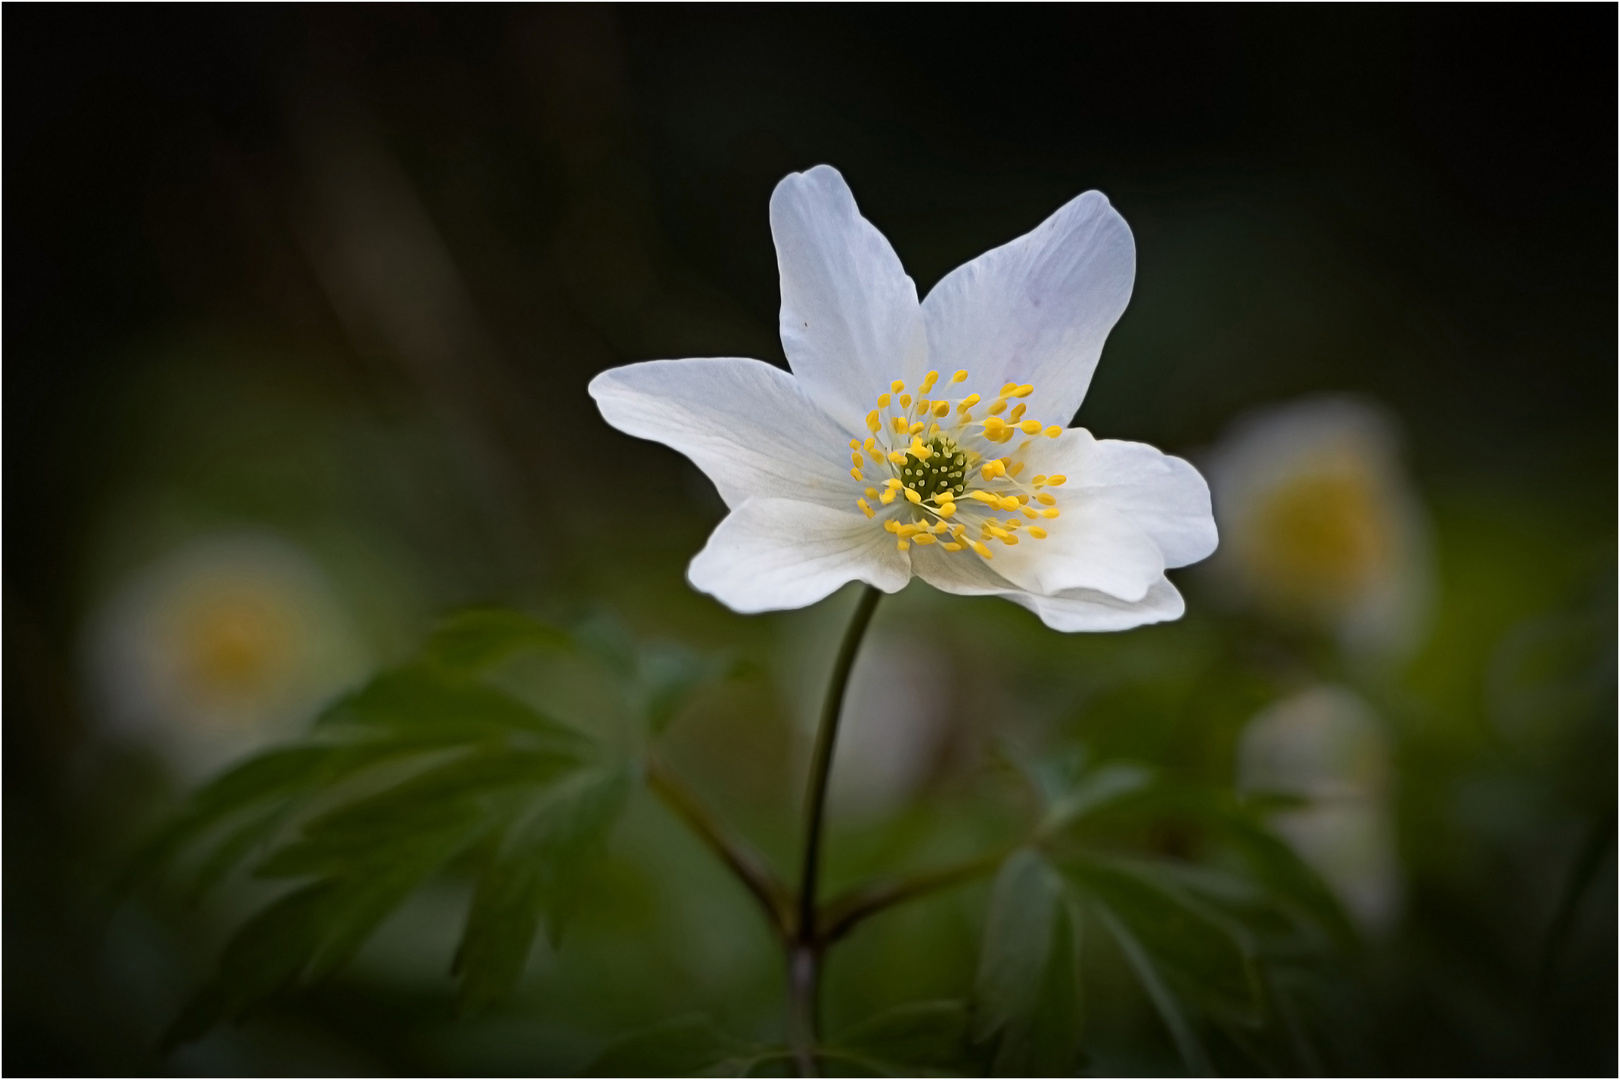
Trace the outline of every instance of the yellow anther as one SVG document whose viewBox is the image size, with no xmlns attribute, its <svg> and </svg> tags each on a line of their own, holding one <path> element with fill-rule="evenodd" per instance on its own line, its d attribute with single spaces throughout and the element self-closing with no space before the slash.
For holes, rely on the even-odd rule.
<svg viewBox="0 0 1620 1080">
<path fill-rule="evenodd" d="M 925 426 L 924 422 L 920 421 L 916 421 L 909 425 L 907 430 L 909 434 L 914 434 L 923 430 Z"/>
<path fill-rule="evenodd" d="M 898 533 L 899 527 L 898 523 L 891 519 L 885 521 L 883 528 L 890 533 Z"/>
<path fill-rule="evenodd" d="M 988 560 L 992 558 L 992 553 L 988 546 L 982 542 L 977 540 L 968 542 L 973 551 L 985 559 Z"/>
<path fill-rule="evenodd" d="M 932 404 L 932 413 L 935 417 L 942 418 L 946 416 L 950 410 L 950 405 L 948 401 L 937 401 Z"/>
<path fill-rule="evenodd" d="M 936 538 L 930 534 L 925 533 L 915 536 L 915 542 L 920 545 L 932 545 L 936 543 Z"/>
<path fill-rule="evenodd" d="M 875 434 L 880 429 L 879 411 L 874 409 L 866 416 L 866 423 L 870 431 Z"/>
<path fill-rule="evenodd" d="M 920 505 L 922 501 L 921 496 L 914 490 L 910 488 L 904 488 L 904 493 L 907 500 L 912 503 Z"/>
<path fill-rule="evenodd" d="M 1004 397 L 999 397 L 990 404 L 989 410 L 992 415 L 998 415 L 1007 408 L 1007 402 Z"/>
<path fill-rule="evenodd" d="M 923 528 L 914 523 L 899 524 L 895 532 L 900 536 L 904 538 L 908 538 L 923 530 Z"/>
<path fill-rule="evenodd" d="M 910 547 L 909 541 L 903 538 L 897 540 L 897 549 L 902 552 L 908 551 Z"/>
<path fill-rule="evenodd" d="M 904 465 L 907 456 L 901 451 L 890 451 L 886 458 L 892 463 L 898 465 Z"/>
<path fill-rule="evenodd" d="M 931 370 L 924 375 L 920 388 L 923 393 L 929 392 L 939 377 L 939 371 Z"/>
<path fill-rule="evenodd" d="M 1023 470 L 1025 466 L 1024 462 L 1020 461 L 1012 465 L 1008 470 L 1008 476 L 1017 477 Z"/>
<path fill-rule="evenodd" d="M 983 399 L 977 393 L 969 395 L 960 402 L 957 407 L 959 411 L 966 413 L 970 409 L 976 405 Z"/>
<path fill-rule="evenodd" d="M 907 430 L 908 426 L 906 419 L 902 416 L 898 416 L 891 417 L 891 425 L 894 431 L 903 433 Z"/>
<path fill-rule="evenodd" d="M 859 482 L 864 480 L 864 476 L 859 468 L 851 468 L 850 472 L 851 478 Z"/>
<path fill-rule="evenodd" d="M 1060 511 L 1054 507 L 1055 508 L 1048 508 L 1040 511 L 1040 515 L 1045 518 L 1054 519 L 1060 516 Z"/>
<path fill-rule="evenodd" d="M 860 445 L 859 441 L 853 439 L 848 443 L 849 447 L 852 451 L 860 449 Z"/>
<path fill-rule="evenodd" d="M 877 453 L 877 442 L 875 438 L 868 437 L 865 441 L 863 445 L 864 450 L 875 458 L 879 456 Z"/>
<path fill-rule="evenodd" d="M 1004 527 L 1010 531 L 1015 531 L 1022 525 L 1021 521 L 1015 518 L 1009 518 L 1004 522 Z"/>
<path fill-rule="evenodd" d="M 1008 418 L 1015 423 L 1020 420 L 1027 407 L 1026 403 L 1021 402 L 1013 406 Z"/>
<path fill-rule="evenodd" d="M 873 487 L 866 488 L 864 493 L 867 498 L 877 498 L 879 493 L 877 488 Z"/>
<path fill-rule="evenodd" d="M 968 377 L 969 373 L 965 370 L 959 370 L 954 373 L 951 379 L 952 383 L 959 383 L 965 381 Z"/>
<path fill-rule="evenodd" d="M 953 542 L 945 542 L 941 545 L 944 551 L 957 552 L 963 550 L 963 545 Z"/>
<path fill-rule="evenodd" d="M 987 432 L 994 431 L 998 431 L 1006 426 L 1005 421 L 1001 420 L 998 416 L 993 415 L 986 418 L 981 424 Z"/>
<path fill-rule="evenodd" d="M 1055 439 L 1059 437 L 1063 432 L 1063 428 L 1058 425 L 1054 424 L 1047 427 L 1044 433 L 1047 437 Z"/>
<path fill-rule="evenodd" d="M 1045 539 L 1048 535 L 1046 530 L 1038 526 L 1030 526 L 1026 531 L 1031 536 L 1037 539 Z"/>
<path fill-rule="evenodd" d="M 895 499 L 895 490 L 891 488 L 884 490 L 880 496 L 880 502 L 884 505 L 890 505 Z"/>
<path fill-rule="evenodd" d="M 938 434 L 941 430 L 940 425 L 936 422 L 929 424 L 928 432 L 931 437 Z"/>
<path fill-rule="evenodd" d="M 880 408 L 887 408 L 891 403 L 891 396 L 888 394 L 882 394 L 878 399 L 878 404 Z"/>
<path fill-rule="evenodd" d="M 1016 425 L 1025 435 L 1033 435 L 1038 433 L 1042 430 L 1042 426 L 1037 420 L 1024 420 Z"/>
<path fill-rule="evenodd" d="M 941 534 L 946 532 L 949 527 L 944 521 L 936 521 L 933 526 L 931 531 L 936 534 Z"/>
<path fill-rule="evenodd" d="M 937 512 L 939 518 L 948 519 L 955 515 L 957 509 L 955 503 L 944 503 Z"/>
<path fill-rule="evenodd" d="M 966 531 L 966 526 L 962 524 L 956 524 L 951 527 L 951 533 L 954 539 L 958 540 L 962 540 Z"/>
<path fill-rule="evenodd" d="M 901 380 L 894 380 L 891 384 L 891 391 L 896 394 L 901 393 L 905 388 L 905 383 Z"/>
<path fill-rule="evenodd" d="M 998 397 L 1006 397 L 1011 396 L 1019 385 L 1013 382 L 1008 382 L 1002 386 L 998 393 Z"/>
<path fill-rule="evenodd" d="M 897 478 L 890 477 L 885 483 L 888 488 L 893 489 L 898 489 L 904 486 L 902 482 Z"/>
<path fill-rule="evenodd" d="M 999 505 L 999 497 L 986 491 L 976 490 L 968 493 L 969 497 L 981 502 L 992 505 Z"/>
<path fill-rule="evenodd" d="M 1022 512 L 1028 519 L 1035 519 L 1038 515 L 1037 511 L 1031 507 L 1026 506 L 1022 508 Z"/>
<path fill-rule="evenodd" d="M 909 409 L 912 403 L 911 395 L 907 394 L 902 394 L 899 399 L 901 407 Z"/>
<path fill-rule="evenodd" d="M 861 453 L 858 450 L 852 453 L 852 463 L 857 469 L 863 467 L 865 463 L 865 461 Z"/>
<path fill-rule="evenodd" d="M 875 511 L 869 505 L 866 500 L 863 498 L 857 500 L 857 505 L 869 520 L 875 516 Z"/>
<path fill-rule="evenodd" d="M 1016 511 L 1020 505 L 1018 501 L 1015 497 L 1008 496 L 1000 498 L 998 505 L 1004 511 Z"/>
<path fill-rule="evenodd" d="M 1009 534 L 1001 539 L 1004 544 L 1008 546 L 1015 546 L 1019 543 L 1017 536 Z"/>
<path fill-rule="evenodd" d="M 1005 539 L 1011 536 L 1009 532 L 997 526 L 986 525 L 986 531 L 989 535 L 998 539 Z"/>
<path fill-rule="evenodd" d="M 935 504 L 944 505 L 953 501 L 955 497 L 953 489 L 945 489 L 929 497 Z"/>
<path fill-rule="evenodd" d="M 1067 477 L 1061 474 L 1056 474 L 1046 477 L 1046 483 L 1051 486 L 1060 486 L 1066 483 Z"/>
<path fill-rule="evenodd" d="M 1036 494 L 1036 500 L 1042 504 L 1048 506 L 1055 505 L 1057 500 L 1049 494 L 1044 493 Z"/>
<path fill-rule="evenodd" d="M 1022 398 L 1029 396 L 1033 392 L 1034 388 L 1032 384 L 1024 384 L 1019 386 L 1007 396 Z"/>
<path fill-rule="evenodd" d="M 1038 488 L 1045 483 L 1046 477 L 1044 474 L 1037 474 L 1032 477 L 1032 485 Z"/>
</svg>

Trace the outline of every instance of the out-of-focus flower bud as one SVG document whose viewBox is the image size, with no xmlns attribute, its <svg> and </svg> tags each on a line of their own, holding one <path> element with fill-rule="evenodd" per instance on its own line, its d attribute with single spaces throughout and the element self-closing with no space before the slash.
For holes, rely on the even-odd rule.
<svg viewBox="0 0 1620 1080">
<path fill-rule="evenodd" d="M 263 745 L 298 732 L 324 700 L 363 673 L 367 661 L 336 598 L 312 558 L 289 542 L 264 532 L 237 532 L 194 539 L 125 580 L 91 616 L 84 637 L 85 664 L 97 715 L 113 739 L 144 744 L 160 753 L 184 779 L 197 779 Z"/>
<path fill-rule="evenodd" d="M 1415 646 L 1426 619 L 1432 587 L 1426 521 L 1400 460 L 1395 424 L 1383 411 L 1357 399 L 1312 398 L 1256 412 L 1236 422 L 1206 461 L 1222 543 L 1209 568 L 1235 600 L 1275 620 L 1318 627 L 1333 633 L 1347 650 L 1365 655 L 1397 656 Z"/>
<path fill-rule="evenodd" d="M 1290 697 L 1257 714 L 1244 729 L 1238 748 L 1238 786 L 1246 792 L 1289 795 L 1304 800 L 1304 805 L 1275 813 L 1269 823 L 1330 886 L 1354 920 L 1371 933 L 1387 931 L 1399 913 L 1401 879 L 1389 802 L 1392 766 L 1386 734 L 1366 701 L 1347 689 L 1320 685 Z"/>
</svg>

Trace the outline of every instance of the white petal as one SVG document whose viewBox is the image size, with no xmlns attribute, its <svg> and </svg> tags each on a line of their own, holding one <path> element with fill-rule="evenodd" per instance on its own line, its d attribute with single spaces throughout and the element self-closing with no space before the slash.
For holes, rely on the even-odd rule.
<svg viewBox="0 0 1620 1080">
<path fill-rule="evenodd" d="M 1099 592 L 1075 590 L 1048 597 L 1024 593 L 1010 594 L 1006 597 L 1036 613 L 1049 628 L 1065 632 L 1094 631 L 1117 631 L 1180 618 L 1186 608 L 1181 595 L 1167 579 L 1161 577 L 1140 601 L 1126 602 Z"/>
<path fill-rule="evenodd" d="M 849 475 L 849 435 L 814 404 L 790 374 L 758 360 L 728 358 L 648 361 L 608 370 L 593 379 L 588 389 L 609 424 L 631 435 L 661 442 L 688 456 L 715 484 L 727 506 L 733 509 L 754 496 L 798 498 L 852 508 L 859 489 Z"/>
<path fill-rule="evenodd" d="M 1164 567 L 1176 568 L 1207 558 L 1217 547 L 1217 533 L 1208 485 L 1196 469 L 1183 459 L 1168 455 L 1147 444 L 1116 440 L 1097 440 L 1085 429 L 1071 429 L 1056 440 L 1035 439 L 1025 460 L 1031 474 L 1064 474 L 1068 483 L 1058 491 L 1066 521 L 1069 504 L 1079 497 L 1085 503 L 1102 502 L 1128 519 L 1148 535 L 1163 554 Z"/>
<path fill-rule="evenodd" d="M 971 375 L 970 384 L 987 398 L 1007 382 L 1034 384 L 1035 391 L 1027 400 L 1031 416 L 1067 426 L 1083 400 L 1105 340 L 1130 298 L 1135 272 L 1134 240 L 1125 222 L 1101 193 L 1092 191 L 1073 199 L 1030 233 L 962 265 L 940 281 L 923 302 L 930 364 L 944 373 L 965 368 Z"/>
<path fill-rule="evenodd" d="M 788 499 L 755 498 L 742 503 L 718 525 L 704 549 L 691 562 L 687 578 L 696 589 L 710 594 L 738 612 L 749 613 L 803 607 L 820 600 L 851 580 L 861 580 L 891 593 L 903 588 L 911 576 L 908 555 L 897 550 L 894 538 L 852 508 L 846 511 Z"/>
<path fill-rule="evenodd" d="M 980 573 L 963 574 L 962 569 L 985 561 L 967 552 L 939 554 L 950 564 L 924 570 L 924 562 L 917 561 L 919 575 L 946 591 L 970 594 L 1018 590 L 1047 596 L 1074 589 L 1094 590 L 1130 602 L 1141 601 L 1166 568 L 1155 542 L 1129 519 L 1100 500 L 1070 499 L 1064 501 L 1060 520 L 1039 522 L 1049 535 L 1039 540 L 1020 530 L 1016 546 L 995 541 L 987 542 L 993 557 L 988 567 L 1003 584 L 997 588 Z"/>
<path fill-rule="evenodd" d="M 809 394 L 839 421 L 855 429 L 891 381 L 898 378 L 913 387 L 926 368 L 926 342 L 916 290 L 886 238 L 861 216 L 842 175 L 828 166 L 818 166 L 804 173 L 790 174 L 777 185 L 770 202 L 770 218 L 779 266 L 781 295 L 780 336 L 790 366 Z"/>
<path fill-rule="evenodd" d="M 1004 548 L 996 545 L 991 563 L 968 553 L 945 553 L 934 547 L 912 549 L 912 563 L 917 575 L 943 591 L 961 595 L 998 595 L 1035 612 L 1050 628 L 1065 632 L 1122 630 L 1181 617 L 1185 607 L 1179 592 L 1161 574 L 1138 600 L 1125 600 L 1094 590 L 1072 589 L 1048 597 L 1020 589 L 1001 575 Z"/>
</svg>

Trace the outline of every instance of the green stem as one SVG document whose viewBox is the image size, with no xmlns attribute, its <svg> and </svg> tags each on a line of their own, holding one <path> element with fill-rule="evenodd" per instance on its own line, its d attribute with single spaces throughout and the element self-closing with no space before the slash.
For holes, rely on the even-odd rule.
<svg viewBox="0 0 1620 1080">
<path fill-rule="evenodd" d="M 924 871 L 912 876 L 874 883 L 851 891 L 823 905 L 818 922 L 820 945 L 824 948 L 846 935 L 860 922 L 893 906 L 993 873 L 1010 853 L 1003 850 L 945 867 Z"/>
<path fill-rule="evenodd" d="M 814 1075 L 821 949 L 816 916 L 825 805 L 839 722 L 854 661 L 882 592 L 869 584 L 862 593 L 835 658 L 822 711 L 811 764 L 805 808 L 805 834 L 794 943 L 789 952 L 789 1027 L 800 1075 Z"/>
</svg>

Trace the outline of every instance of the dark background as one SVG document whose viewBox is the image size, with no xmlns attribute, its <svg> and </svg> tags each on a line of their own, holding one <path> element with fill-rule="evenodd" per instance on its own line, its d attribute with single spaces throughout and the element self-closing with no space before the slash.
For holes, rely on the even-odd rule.
<svg viewBox="0 0 1620 1080">
<path fill-rule="evenodd" d="M 767 197 L 784 173 L 825 161 L 838 167 L 920 285 L 1032 226 L 1080 190 L 1101 188 L 1136 232 L 1138 283 L 1081 416 L 1092 429 L 1183 450 L 1210 442 L 1243 407 L 1315 390 L 1356 390 L 1386 403 L 1404 423 L 1413 470 L 1438 503 L 1510 505 L 1492 520 L 1555 536 L 1538 550 L 1579 569 L 1614 565 L 1616 11 L 1611 7 L 774 7 L 510 8 L 10 5 L 5 16 L 5 772 L 6 1032 L 12 1072 L 156 1069 L 156 1062 L 90 1047 L 113 1023 L 78 908 L 123 842 L 107 794 L 88 797 L 74 771 L 88 728 L 74 666 L 76 634 L 104 579 L 150 554 L 160 532 L 127 511 L 154 491 L 198 491 L 216 516 L 300 522 L 350 512 L 410 552 L 422 584 L 408 610 L 428 614 L 462 602 L 633 594 L 622 559 L 674 576 L 714 518 L 676 456 L 608 434 L 582 390 L 596 370 L 635 359 L 695 355 L 779 356 Z M 1564 1016 L 1566 1059 L 1520 1048 L 1501 1058 L 1421 1029 L 1384 1032 L 1389 1071 L 1517 1071 L 1613 1064 L 1613 973 L 1586 1013 Z M 318 432 L 335 416 L 426 433 L 377 476 L 332 465 Z M 578 455 L 635 481 L 635 508 L 593 502 L 608 530 L 555 511 Z M 220 402 L 292 403 L 243 425 Z M 47 1002 L 77 989 L 88 1003 L 78 1019 Z M 408 622 L 379 648 L 420 633 Z"/>
</svg>

